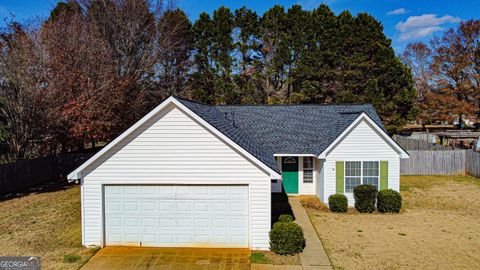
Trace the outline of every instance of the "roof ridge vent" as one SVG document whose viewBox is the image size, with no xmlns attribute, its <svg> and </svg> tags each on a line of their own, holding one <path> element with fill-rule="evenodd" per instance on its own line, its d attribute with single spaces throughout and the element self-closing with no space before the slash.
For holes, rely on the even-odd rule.
<svg viewBox="0 0 480 270">
<path fill-rule="evenodd" d="M 343 111 L 338 113 L 342 114 L 360 114 L 364 112 L 365 111 Z"/>
</svg>

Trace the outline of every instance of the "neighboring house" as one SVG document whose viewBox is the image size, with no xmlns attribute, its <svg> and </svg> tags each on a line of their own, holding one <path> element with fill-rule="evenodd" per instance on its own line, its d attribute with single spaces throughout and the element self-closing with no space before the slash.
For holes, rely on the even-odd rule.
<svg viewBox="0 0 480 270">
<path fill-rule="evenodd" d="M 303 194 L 316 195 L 325 203 L 333 193 L 344 193 L 352 206 L 354 202 L 352 191 L 357 184 L 368 183 L 383 188 L 399 189 L 400 158 L 407 158 L 408 154 L 387 135 L 378 116 L 371 105 L 302 105 L 210 106 L 174 97 L 170 97 L 69 175 L 68 180 L 81 180 L 82 243 L 87 246 L 126 245 L 183 247 L 246 247 L 252 249 L 268 249 L 271 224 L 271 192 L 281 192 L 283 188 L 289 194 Z"/>
</svg>

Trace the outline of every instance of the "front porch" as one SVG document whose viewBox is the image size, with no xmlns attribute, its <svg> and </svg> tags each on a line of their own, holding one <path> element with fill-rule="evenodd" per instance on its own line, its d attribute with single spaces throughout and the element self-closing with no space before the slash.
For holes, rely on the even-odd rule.
<svg viewBox="0 0 480 270">
<path fill-rule="evenodd" d="M 309 154 L 305 154 L 301 155 L 292 155 L 288 156 L 286 155 L 276 156 L 277 164 L 281 172 L 282 180 L 277 180 L 272 182 L 272 193 L 284 192 L 289 195 L 317 195 L 321 194 L 321 185 L 320 172 L 323 164 L 323 160 L 320 160 L 313 155 Z"/>
</svg>

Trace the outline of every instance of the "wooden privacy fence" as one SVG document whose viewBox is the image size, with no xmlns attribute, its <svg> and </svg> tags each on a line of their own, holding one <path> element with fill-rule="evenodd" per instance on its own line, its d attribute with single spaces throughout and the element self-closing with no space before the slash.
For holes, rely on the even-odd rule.
<svg viewBox="0 0 480 270">
<path fill-rule="evenodd" d="M 411 138 L 401 136 L 397 135 L 394 135 L 393 138 L 398 144 L 408 151 L 409 150 L 453 150 L 453 147 L 446 147 L 442 145 L 434 145 L 434 144 L 427 141 Z"/>
<path fill-rule="evenodd" d="M 467 150 L 466 153 L 466 165 L 465 170 L 466 174 L 467 174 L 480 178 L 480 153 L 476 152 L 472 150 Z"/>
<path fill-rule="evenodd" d="M 471 150 L 446 150 L 442 151 L 428 150 L 409 150 L 410 158 L 408 159 L 401 159 L 401 175 L 444 175 L 467 174 L 480 178 L 480 154 Z"/>
<path fill-rule="evenodd" d="M 28 188 L 32 186 L 40 184 L 47 181 L 62 179 L 66 177 L 66 175 L 72 171 L 95 153 L 67 153 L 56 156 L 51 156 L 28 160 L 18 160 L 17 162 L 0 165 L 0 195 L 6 194 Z"/>
</svg>

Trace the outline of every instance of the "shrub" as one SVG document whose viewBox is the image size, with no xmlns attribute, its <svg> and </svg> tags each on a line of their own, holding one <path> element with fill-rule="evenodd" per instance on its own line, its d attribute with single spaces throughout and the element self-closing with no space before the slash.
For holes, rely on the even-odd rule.
<svg viewBox="0 0 480 270">
<path fill-rule="evenodd" d="M 391 189 L 385 189 L 387 190 L 382 190 L 378 192 L 377 201 L 377 207 L 379 211 L 383 213 L 388 212 L 399 212 L 401 208 L 402 202 L 402 198 L 399 192 L 396 191 Z"/>
<path fill-rule="evenodd" d="M 377 193 L 378 192 L 376 187 L 372 185 L 360 185 L 354 188 L 355 207 L 359 212 L 364 213 L 370 213 L 374 211 L 375 209 L 375 204 Z"/>
<path fill-rule="evenodd" d="M 325 205 L 325 204 L 320 201 L 317 197 L 315 197 L 311 196 L 313 197 L 302 198 L 300 202 L 304 208 L 309 208 L 321 211 L 324 211 L 328 209 Z"/>
<path fill-rule="evenodd" d="M 348 200 L 346 196 L 342 194 L 332 194 L 334 195 L 330 195 L 328 199 L 329 203 L 329 207 L 332 212 L 344 213 L 348 211 Z"/>
<path fill-rule="evenodd" d="M 304 236 L 302 229 L 298 224 L 291 222 L 276 222 L 273 227 L 269 234 L 270 236 L 270 249 L 274 252 L 278 254 L 294 254 L 302 252 L 305 245 L 305 241 Z"/>
<path fill-rule="evenodd" d="M 287 214 L 283 214 L 279 216 L 278 221 L 279 222 L 292 222 L 294 220 L 292 215 Z"/>
</svg>

